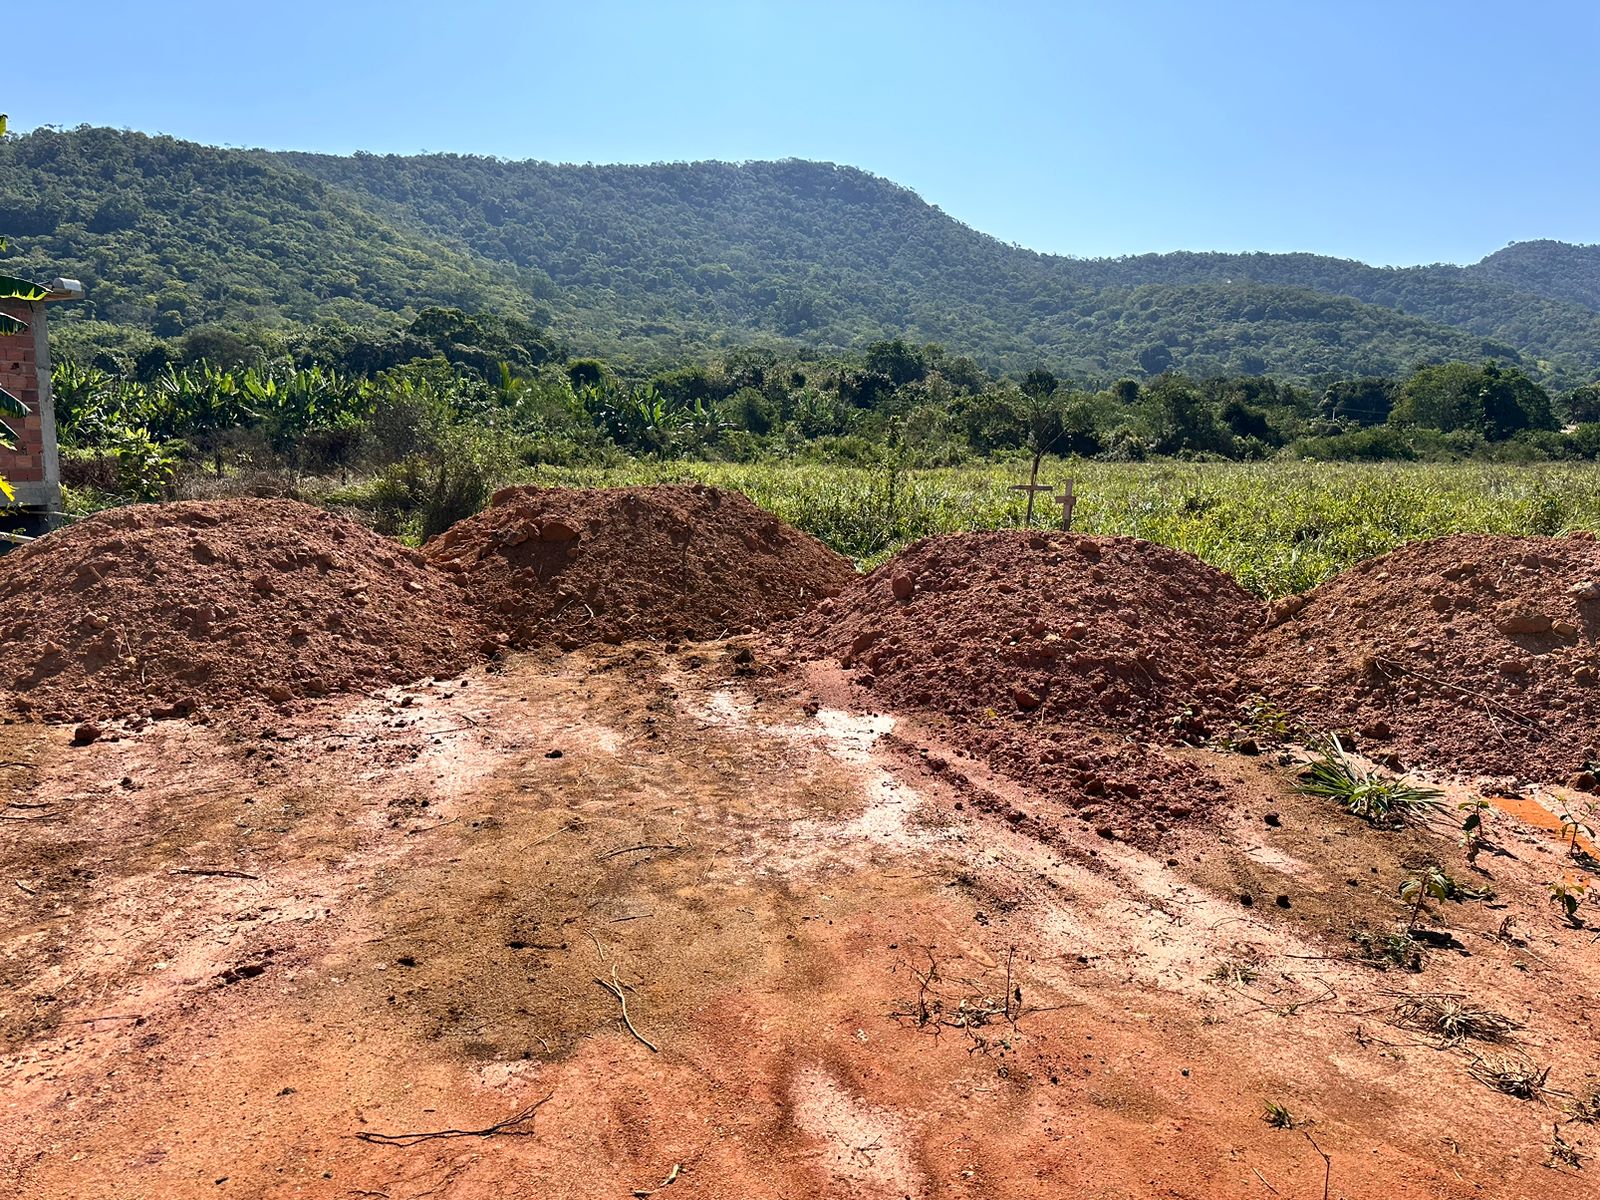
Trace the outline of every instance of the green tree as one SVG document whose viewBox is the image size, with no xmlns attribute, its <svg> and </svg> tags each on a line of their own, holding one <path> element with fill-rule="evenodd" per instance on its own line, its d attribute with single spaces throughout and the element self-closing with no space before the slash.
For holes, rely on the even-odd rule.
<svg viewBox="0 0 1600 1200">
<path fill-rule="evenodd" d="M 1565 398 L 1566 419 L 1571 423 L 1580 424 L 1600 422 L 1600 384 L 1590 384 L 1572 390 Z"/>
<path fill-rule="evenodd" d="M 1326 389 L 1322 402 L 1324 415 L 1338 420 L 1349 421 L 1364 427 L 1382 424 L 1388 420 L 1395 398 L 1395 387 L 1392 381 L 1380 378 L 1364 378 L 1334 382 Z"/>
<path fill-rule="evenodd" d="M 1492 361 L 1479 366 L 1459 362 L 1421 368 L 1403 383 L 1389 421 L 1398 426 L 1422 426 L 1449 432 L 1461 430 L 1473 432 L 1490 441 L 1502 441 L 1523 430 L 1556 428 L 1548 393 L 1515 368 L 1504 368 Z"/>
<path fill-rule="evenodd" d="M 1188 377 L 1168 374 L 1143 389 L 1143 404 L 1153 429 L 1156 452 L 1163 454 L 1224 453 L 1231 448 L 1229 437 L 1217 423 L 1215 411 L 1200 389 Z"/>
</svg>

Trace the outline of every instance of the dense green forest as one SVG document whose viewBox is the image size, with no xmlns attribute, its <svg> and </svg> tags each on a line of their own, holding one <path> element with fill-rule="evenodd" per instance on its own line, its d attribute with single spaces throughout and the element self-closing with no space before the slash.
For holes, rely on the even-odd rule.
<svg viewBox="0 0 1600 1200">
<path fill-rule="evenodd" d="M 971 230 L 903 188 L 855 169 L 805 161 L 574 167 L 448 155 L 350 158 L 220 149 L 134 133 L 88 128 L 41 131 L 0 141 L 0 226 L 19 239 L 13 270 L 81 277 L 90 295 L 65 321 L 79 323 L 68 344 L 137 358 L 162 339 L 240 334 L 256 342 L 341 343 L 395 336 L 427 306 L 448 306 L 531 323 L 544 347 L 600 357 L 632 377 L 742 345 L 761 345 L 782 356 L 861 351 L 875 341 L 936 342 L 987 371 L 1020 374 L 1037 365 L 1095 387 L 1175 370 L 1193 377 L 1260 375 L 1321 386 L 1336 378 L 1402 377 L 1421 364 L 1493 358 L 1559 390 L 1600 378 L 1600 249 L 1524 242 L 1468 267 L 1385 268 L 1302 254 L 1172 254 L 1089 261 L 1034 253 Z"/>
</svg>

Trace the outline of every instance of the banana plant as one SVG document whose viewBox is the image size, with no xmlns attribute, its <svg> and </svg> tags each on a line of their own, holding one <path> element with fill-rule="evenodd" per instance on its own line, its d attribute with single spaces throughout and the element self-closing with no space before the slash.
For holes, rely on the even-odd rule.
<svg viewBox="0 0 1600 1200">
<path fill-rule="evenodd" d="M 225 431 L 243 423 L 254 415 L 238 380 L 233 373 L 202 362 L 198 367 L 179 371 L 169 366 L 154 384 L 154 398 L 162 410 L 162 427 L 169 433 L 179 433 L 190 437 L 211 456 L 216 477 L 220 479 L 223 473 L 223 460 L 220 437 Z"/>
<path fill-rule="evenodd" d="M 283 455 L 298 469 L 303 439 L 314 429 L 335 426 L 345 412 L 363 413 L 370 402 L 370 389 L 365 381 L 354 380 L 333 370 L 313 366 L 280 376 L 247 371 L 241 382 L 242 391 L 274 450 Z"/>
</svg>

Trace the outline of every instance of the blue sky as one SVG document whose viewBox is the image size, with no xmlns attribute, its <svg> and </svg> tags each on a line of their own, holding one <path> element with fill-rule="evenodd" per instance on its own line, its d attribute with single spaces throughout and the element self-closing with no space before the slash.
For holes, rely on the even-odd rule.
<svg viewBox="0 0 1600 1200">
<path fill-rule="evenodd" d="M 47 86 L 9 89 L 13 129 L 86 123 L 161 132 L 214 144 L 351 152 L 455 151 L 576 162 L 803 157 L 850 163 L 905 184 L 972 227 L 1039 250 L 1091 256 L 1182 249 L 1309 250 L 1384 263 L 1472 261 L 1515 239 L 1600 240 L 1599 4 L 1544 0 L 1491 4 L 1479 0 L 1081 3 L 560 3 L 280 0 L 276 4 L 57 0 L 13 9 L 7 31 L 12 47 L 52 47 L 38 62 Z"/>
</svg>

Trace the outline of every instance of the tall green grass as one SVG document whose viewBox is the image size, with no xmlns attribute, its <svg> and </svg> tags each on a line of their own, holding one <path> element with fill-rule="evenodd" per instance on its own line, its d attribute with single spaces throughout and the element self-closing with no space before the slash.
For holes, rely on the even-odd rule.
<svg viewBox="0 0 1600 1200">
<path fill-rule="evenodd" d="M 1048 464 L 1042 478 L 1056 485 L 1071 473 L 1079 498 L 1073 527 L 1091 532 L 1137 536 L 1185 550 L 1232 575 L 1253 593 L 1276 596 L 1302 591 L 1357 562 L 1411 540 L 1461 532 L 1554 535 L 1571 529 L 1600 529 L 1600 471 L 1593 466 L 1449 464 L 1070 464 Z M 863 568 L 874 566 L 911 541 L 930 534 L 1015 527 L 1022 523 L 1025 497 L 1008 486 L 1026 477 L 1026 466 L 1004 464 L 901 472 L 880 468 L 774 463 L 752 465 L 640 461 L 609 468 L 535 468 L 517 480 L 556 487 L 700 482 L 744 491 L 755 502 L 856 560 Z M 1035 524 L 1059 521 L 1059 509 L 1040 497 Z"/>
</svg>

